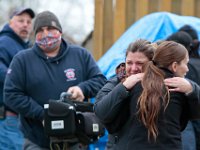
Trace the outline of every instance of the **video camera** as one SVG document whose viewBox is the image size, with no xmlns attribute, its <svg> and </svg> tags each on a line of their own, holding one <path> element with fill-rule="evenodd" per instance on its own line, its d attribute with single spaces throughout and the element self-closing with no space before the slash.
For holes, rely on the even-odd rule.
<svg viewBox="0 0 200 150">
<path fill-rule="evenodd" d="M 49 104 L 45 104 L 44 107 L 45 111 L 44 122 L 44 130 L 47 136 L 59 140 L 64 140 L 70 143 L 78 142 L 82 143 L 86 145 L 92 143 L 93 143 L 99 139 L 99 138 L 105 134 L 105 129 L 93 112 L 93 104 L 88 102 L 83 102 L 75 101 L 71 99 L 71 94 L 70 94 L 66 92 L 62 92 L 59 100 L 49 100 Z"/>
</svg>

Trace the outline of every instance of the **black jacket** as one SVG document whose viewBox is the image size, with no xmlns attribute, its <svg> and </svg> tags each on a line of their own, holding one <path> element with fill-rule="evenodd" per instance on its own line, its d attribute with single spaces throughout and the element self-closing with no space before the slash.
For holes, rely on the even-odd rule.
<svg viewBox="0 0 200 150">
<path fill-rule="evenodd" d="M 195 82 L 199 85 L 200 85 L 200 59 L 198 58 L 190 58 L 189 61 L 188 65 L 189 71 L 186 76 L 186 78 L 187 78 Z"/>
<path fill-rule="evenodd" d="M 128 97 L 129 93 L 124 86 L 120 82 L 117 77 L 113 77 L 115 78 L 110 79 L 105 85 L 98 93 L 96 97 L 96 101 L 94 106 L 94 110 L 99 119 L 103 122 L 107 129 L 110 134 L 115 133 L 119 130 L 121 129 L 121 128 L 129 118 L 129 107 L 127 107 L 129 103 Z"/>
<path fill-rule="evenodd" d="M 198 58 L 190 58 L 189 61 L 188 65 L 189 71 L 186 76 L 186 77 L 195 82 L 199 85 L 200 85 L 200 59 Z M 193 120 L 192 123 L 195 133 L 196 140 L 197 150 L 200 150 L 200 120 Z"/>
<path fill-rule="evenodd" d="M 166 110 L 161 110 L 158 119 L 157 128 L 158 126 L 158 136 L 155 143 L 153 141 L 149 142 L 148 139 L 148 134 L 147 129 L 140 120 L 139 121 L 136 114 L 138 110 L 137 107 L 137 100 L 140 95 L 142 91 L 142 87 L 140 83 L 136 85 L 135 86 L 131 93 L 132 93 L 131 101 L 130 105 L 131 113 L 131 121 L 129 127 L 126 129 L 130 131 L 129 132 L 127 136 L 127 145 L 126 149 L 129 150 L 136 150 L 140 149 L 144 150 L 148 149 L 155 150 L 181 150 L 181 131 L 180 133 L 181 127 L 181 120 L 182 114 L 187 103 L 187 100 L 183 93 L 176 93 L 174 92 L 170 93 L 170 100 Z M 185 120 L 187 121 L 187 117 Z"/>
<path fill-rule="evenodd" d="M 103 123 L 107 123 L 113 124 L 109 127 L 115 126 L 115 120 L 116 116 L 123 116 L 121 104 L 125 103 L 127 104 L 122 107 L 126 107 L 126 109 L 131 110 L 131 117 L 125 121 L 124 125 L 120 130 L 116 132 L 113 136 L 118 136 L 118 141 L 115 141 L 115 145 L 111 148 L 116 150 L 125 149 L 129 150 L 140 149 L 144 150 L 147 149 L 152 149 L 181 150 L 181 141 L 180 132 L 186 125 L 189 118 L 190 120 L 190 115 L 188 109 L 188 100 L 184 94 L 175 92 L 171 93 L 170 98 L 170 102 L 168 107 L 165 113 L 160 114 L 159 124 L 158 125 L 159 131 L 159 135 L 156 144 L 149 144 L 147 138 L 147 129 L 139 122 L 135 116 L 136 110 L 137 112 L 136 106 L 137 100 L 140 94 L 141 94 L 142 88 L 140 83 L 136 84 L 131 92 L 130 99 L 129 96 L 130 93 L 126 91 L 125 87 L 120 83 L 116 81 L 111 80 L 101 89 L 96 98 L 95 109 L 96 115 L 101 119 Z M 192 94 L 189 95 L 190 99 L 192 99 L 191 104 L 199 103 L 198 101 L 200 94 L 200 89 L 198 85 L 191 81 L 194 90 Z M 172 77 L 172 74 L 168 74 L 167 77 Z M 124 118 L 128 118 L 125 115 Z"/>
</svg>

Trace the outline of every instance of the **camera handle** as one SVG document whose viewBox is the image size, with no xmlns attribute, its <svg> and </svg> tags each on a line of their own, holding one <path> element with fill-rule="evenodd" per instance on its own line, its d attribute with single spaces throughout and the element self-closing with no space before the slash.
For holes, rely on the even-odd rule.
<svg viewBox="0 0 200 150">
<path fill-rule="evenodd" d="M 70 99 L 72 94 L 67 92 L 62 92 L 60 95 L 60 99 L 63 103 L 66 99 Z"/>
</svg>

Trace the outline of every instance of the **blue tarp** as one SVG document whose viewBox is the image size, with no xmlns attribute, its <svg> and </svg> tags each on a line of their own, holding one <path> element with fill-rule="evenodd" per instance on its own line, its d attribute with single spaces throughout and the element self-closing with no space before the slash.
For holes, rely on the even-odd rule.
<svg viewBox="0 0 200 150">
<path fill-rule="evenodd" d="M 108 79 L 114 75 L 115 73 L 115 69 L 118 64 L 124 61 L 125 61 L 125 52 L 129 44 L 137 39 L 146 39 L 152 42 L 165 39 L 171 34 L 175 32 L 181 27 L 186 24 L 188 24 L 194 27 L 198 32 L 198 33 L 200 37 L 200 19 L 196 17 L 188 16 L 181 16 L 177 15 L 167 12 L 157 12 L 145 16 L 136 22 L 125 31 L 125 32 L 113 45 L 102 57 L 98 62 L 97 62 L 100 68 L 103 73 Z M 105 148 L 105 144 L 107 140 L 107 135 L 106 135 L 100 139 L 98 143 L 90 145 L 89 149 L 93 150 L 97 149 L 100 150 L 104 150 Z"/>
<path fill-rule="evenodd" d="M 182 26 L 186 24 L 188 24 L 192 26 L 197 30 L 199 35 L 200 35 L 200 19 L 196 17 L 188 16 L 181 16 L 177 15 L 167 12 L 157 12 L 145 16 L 136 22 L 125 31 L 125 32 L 102 57 L 98 62 L 97 62 L 100 68 L 106 77 L 109 78 L 114 75 L 115 71 L 115 67 L 120 63 L 124 61 L 125 61 L 125 52 L 129 44 L 139 38 L 150 40 L 152 42 L 159 40 L 167 39 L 166 38 L 166 37 L 175 32 Z"/>
</svg>

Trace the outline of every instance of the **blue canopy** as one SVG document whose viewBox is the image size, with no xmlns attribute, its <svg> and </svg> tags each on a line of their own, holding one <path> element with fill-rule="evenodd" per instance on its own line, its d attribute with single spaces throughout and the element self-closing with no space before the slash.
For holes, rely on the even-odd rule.
<svg viewBox="0 0 200 150">
<path fill-rule="evenodd" d="M 125 31 L 125 32 L 113 45 L 100 59 L 98 62 L 97 62 L 104 75 L 108 78 L 112 77 L 115 73 L 115 67 L 120 63 L 124 61 L 125 61 L 125 52 L 129 44 L 137 39 L 144 39 L 148 40 L 152 42 L 165 39 L 171 34 L 175 32 L 181 27 L 186 24 L 190 25 L 196 29 L 198 33 L 199 36 L 200 34 L 200 19 L 196 17 L 188 16 L 181 16 L 177 15 L 167 12 L 157 12 L 145 16 L 136 22 Z"/>
</svg>

